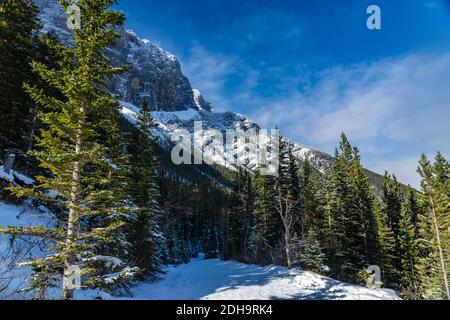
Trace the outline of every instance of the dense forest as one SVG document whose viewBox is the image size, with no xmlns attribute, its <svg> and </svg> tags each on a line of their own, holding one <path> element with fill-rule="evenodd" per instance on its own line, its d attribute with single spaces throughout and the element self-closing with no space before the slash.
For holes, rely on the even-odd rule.
<svg viewBox="0 0 450 320">
<path fill-rule="evenodd" d="M 118 38 L 114 27 L 124 24 L 125 16 L 111 8 L 112 0 L 80 0 L 84 22 L 81 29 L 74 31 L 74 46 L 62 45 L 54 35 L 41 33 L 36 8 L 30 0 L 3 0 L 0 4 L 0 158 L 2 163 L 11 154 L 15 154 L 14 168 L 37 180 L 33 186 L 13 185 L 0 178 L 0 201 L 16 204 L 30 198 L 35 206 L 43 205 L 51 210 L 57 220 L 57 228 L 0 226 L 0 232 L 17 237 L 36 237 L 45 241 L 50 255 L 24 264 L 35 270 L 29 286 L 38 299 L 45 299 L 49 288 L 62 287 L 62 299 L 73 299 L 73 288 L 59 278 L 69 279 L 74 266 L 81 268 L 83 288 L 99 288 L 112 293 L 127 292 L 136 280 L 158 278 L 163 265 L 187 263 L 201 251 L 208 257 L 262 265 L 275 264 L 317 272 L 342 281 L 366 285 L 371 276 L 366 270 L 370 266 L 379 266 L 382 273 L 381 286 L 394 289 L 405 299 L 450 299 L 450 165 L 440 152 L 432 163 L 424 154 L 418 163 L 418 173 L 422 178 L 420 191 L 401 185 L 393 174 L 386 173 L 380 190 L 374 190 L 361 163 L 360 152 L 343 133 L 332 160 L 324 172 L 319 172 L 307 161 L 301 163 L 292 155 L 292 145 L 281 141 L 278 176 L 264 176 L 244 169 L 234 172 L 222 167 L 171 165 L 169 152 L 159 146 L 151 131 L 155 124 L 147 101 L 142 104 L 136 127 L 122 117 L 118 98 L 108 91 L 108 80 L 125 70 L 126 66 L 114 66 L 104 53 Z"/>
</svg>

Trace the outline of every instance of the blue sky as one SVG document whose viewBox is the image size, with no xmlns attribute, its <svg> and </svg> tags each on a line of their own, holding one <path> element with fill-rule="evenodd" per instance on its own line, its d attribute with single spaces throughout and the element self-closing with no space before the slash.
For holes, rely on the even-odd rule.
<svg viewBox="0 0 450 320">
<path fill-rule="evenodd" d="M 146 38 L 179 58 L 183 71 L 190 79 L 193 87 L 199 89 L 214 106 L 216 111 L 233 111 L 243 113 L 268 128 L 279 126 L 283 135 L 331 153 L 338 141 L 340 132 L 345 131 L 352 143 L 360 147 L 365 166 L 383 174 L 385 168 L 396 174 L 401 181 L 418 186 L 418 179 L 415 169 L 421 152 L 432 155 L 438 150 L 450 157 L 450 0 L 316 0 L 163 0 L 127 0 L 120 2 L 120 7 L 127 15 L 127 27 L 135 30 L 141 38 Z M 382 30 L 368 30 L 366 9 L 371 3 L 381 7 Z"/>
</svg>

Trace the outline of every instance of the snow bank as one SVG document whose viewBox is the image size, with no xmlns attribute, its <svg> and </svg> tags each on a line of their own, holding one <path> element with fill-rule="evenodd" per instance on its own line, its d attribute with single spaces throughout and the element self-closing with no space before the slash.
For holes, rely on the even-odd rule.
<svg viewBox="0 0 450 320">
<path fill-rule="evenodd" d="M 157 281 L 149 283 L 139 283 L 133 290 L 133 297 L 113 297 L 103 292 L 91 290 L 85 291 L 77 290 L 75 295 L 76 299 L 93 299 L 99 297 L 106 299 L 168 300 L 258 300 L 289 299 L 304 300 L 308 299 L 319 300 L 399 300 L 398 296 L 391 290 L 381 289 L 374 290 L 363 287 L 340 282 L 315 273 L 289 269 L 279 266 L 264 266 L 248 265 L 230 261 L 221 261 L 217 259 L 205 260 L 202 255 L 188 264 L 167 267 L 163 278 Z M 52 226 L 54 222 L 50 213 L 43 208 L 38 211 L 30 209 L 27 205 L 19 206 L 6 205 L 0 202 L 0 225 L 4 226 L 11 225 L 22 226 L 39 225 Z M 0 258 L 0 273 L 14 280 L 9 285 L 11 289 L 6 292 L 12 292 L 17 294 L 5 298 L 31 298 L 20 295 L 17 291 L 26 287 L 26 280 L 30 275 L 30 271 L 26 268 L 15 268 L 6 274 L 7 265 L 11 263 L 9 259 L 2 262 Z M 19 260 L 28 260 L 33 256 L 40 256 L 44 254 L 39 248 L 38 243 L 30 242 L 24 249 Z M 8 237 L 0 234 L 0 257 L 8 250 Z"/>
<path fill-rule="evenodd" d="M 33 298 L 28 292 L 22 291 L 29 286 L 28 282 L 32 272 L 29 267 L 17 267 L 17 263 L 29 261 L 34 258 L 46 256 L 47 253 L 43 250 L 42 242 L 38 239 L 31 237 L 17 237 L 12 243 L 9 236 L 0 234 L 0 290 L 0 299 L 26 299 Z M 55 223 L 52 215 L 46 208 L 42 207 L 37 210 L 31 209 L 26 202 L 21 206 L 8 205 L 0 202 L 0 226 L 40 226 L 53 227 Z"/>
<path fill-rule="evenodd" d="M 235 262 L 215 260 L 205 260 L 198 258 L 188 264 L 168 267 L 162 280 L 151 283 L 142 283 L 133 289 L 134 297 L 130 298 L 124 298 L 112 297 L 106 294 L 92 291 L 77 293 L 77 299 L 90 299 L 100 296 L 104 299 L 169 300 L 265 300 L 284 299 L 307 300 L 399 300 L 398 296 L 391 290 L 381 289 L 374 290 L 363 287 L 340 282 L 314 273 L 288 269 L 280 266 L 269 266 L 263 267 L 252 265 L 247 265 Z"/>
<path fill-rule="evenodd" d="M 12 171 L 11 169 L 9 174 L 4 171 L 4 167 L 2 166 L 0 166 L 0 179 L 2 179 L 12 183 L 15 179 L 19 180 L 24 183 L 28 185 L 30 185 L 34 184 L 34 180 L 20 173 L 13 170 Z"/>
<path fill-rule="evenodd" d="M 14 177 L 11 171 L 9 174 L 4 171 L 4 167 L 2 166 L 0 166 L 0 179 L 2 179 L 4 180 L 12 183 L 14 181 Z"/>
</svg>

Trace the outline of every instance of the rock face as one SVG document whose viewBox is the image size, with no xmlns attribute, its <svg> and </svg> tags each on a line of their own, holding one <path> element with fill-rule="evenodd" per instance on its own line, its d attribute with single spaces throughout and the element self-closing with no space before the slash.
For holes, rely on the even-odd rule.
<svg viewBox="0 0 450 320">
<path fill-rule="evenodd" d="M 163 146 L 170 147 L 170 137 L 174 130 L 183 128 L 193 132 L 194 121 L 202 121 L 203 125 L 202 133 L 212 129 L 222 132 L 225 137 L 225 130 L 239 128 L 245 131 L 249 129 L 259 130 L 261 126 L 242 115 L 231 112 L 221 113 L 213 113 L 211 104 L 206 101 L 198 90 L 192 88 L 188 79 L 182 74 L 179 62 L 175 56 L 154 45 L 149 40 L 141 39 L 132 31 L 119 27 L 120 39 L 114 48 L 109 49 L 106 53 L 116 65 L 128 65 L 128 71 L 112 80 L 110 84 L 111 92 L 120 96 L 124 106 L 124 115 L 133 122 L 139 107 L 145 98 L 150 103 L 153 115 L 159 124 L 158 135 Z M 34 0 L 40 11 L 40 18 L 44 32 L 54 32 L 62 42 L 70 45 L 72 40 L 71 33 L 66 26 L 67 20 L 67 15 L 57 0 Z M 300 161 L 309 160 L 316 169 L 322 171 L 331 158 L 329 155 L 301 144 L 291 142 L 294 153 Z M 254 156 L 247 156 L 239 162 L 249 169 L 256 169 L 259 160 Z M 224 156 L 219 154 L 207 155 L 220 163 Z M 211 143 L 210 139 L 206 134 L 203 143 L 203 147 Z"/>
<path fill-rule="evenodd" d="M 111 81 L 111 91 L 121 96 L 123 100 L 131 102 L 136 105 L 141 105 L 144 99 L 150 103 L 152 110 L 165 111 L 175 111 L 186 110 L 190 108 L 196 109 L 211 110 L 210 106 L 201 96 L 197 90 L 193 90 L 188 79 L 182 74 L 179 62 L 175 56 L 154 45 L 150 41 L 138 38 L 133 31 L 119 28 L 121 37 L 116 46 L 106 53 L 116 65 L 125 65 L 129 67 L 127 72 Z M 67 15 L 57 0 L 34 0 L 40 11 L 39 17 L 45 32 L 54 32 L 62 42 L 70 43 L 71 39 L 70 33 L 66 26 L 67 20 Z"/>
</svg>

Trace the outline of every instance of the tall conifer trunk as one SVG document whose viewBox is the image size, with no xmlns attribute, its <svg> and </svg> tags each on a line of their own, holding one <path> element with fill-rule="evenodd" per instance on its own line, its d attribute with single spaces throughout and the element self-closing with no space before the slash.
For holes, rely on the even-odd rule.
<svg viewBox="0 0 450 320">
<path fill-rule="evenodd" d="M 73 243 L 74 236 L 76 238 L 77 223 L 79 215 L 79 193 L 81 185 L 81 162 L 79 158 L 77 158 L 73 165 L 72 177 L 73 177 L 69 207 L 69 213 L 67 229 L 67 245 L 70 247 Z M 70 279 L 72 275 L 70 272 L 73 262 L 74 264 L 73 258 L 70 253 L 65 257 L 63 277 L 63 299 L 68 300 L 73 299 L 73 289 L 71 286 Z M 75 149 L 76 158 L 81 155 L 82 145 L 82 133 L 84 125 L 83 121 L 80 120 L 76 138 Z M 84 114 L 84 108 L 80 107 L 80 114 Z"/>
</svg>

